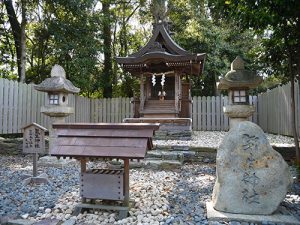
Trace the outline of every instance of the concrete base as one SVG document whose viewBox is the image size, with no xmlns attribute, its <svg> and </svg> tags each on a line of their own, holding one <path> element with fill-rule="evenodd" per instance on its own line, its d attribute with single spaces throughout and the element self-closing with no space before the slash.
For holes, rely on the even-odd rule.
<svg viewBox="0 0 300 225">
<path fill-rule="evenodd" d="M 155 140 L 191 140 L 192 132 L 192 122 L 191 118 L 166 117 L 165 118 L 159 117 L 153 117 L 149 118 L 145 117 L 142 117 L 138 118 L 127 118 L 123 119 L 123 122 L 128 123 L 160 123 L 160 125 L 159 130 L 155 132 L 155 134 L 153 138 Z"/>
<path fill-rule="evenodd" d="M 227 213 L 215 210 L 211 201 L 206 203 L 207 213 L 207 217 L 209 221 L 231 221 L 248 222 L 261 223 L 262 221 L 266 221 L 278 224 L 293 225 L 299 225 L 300 223 L 294 216 L 287 214 L 273 213 L 275 214 L 269 215 L 253 215 L 239 214 Z"/>
<path fill-rule="evenodd" d="M 48 175 L 44 173 L 36 177 L 28 176 L 30 177 L 28 177 L 24 180 L 23 181 L 23 185 L 27 185 L 31 183 L 38 184 L 47 184 L 49 182 L 48 179 Z"/>
</svg>

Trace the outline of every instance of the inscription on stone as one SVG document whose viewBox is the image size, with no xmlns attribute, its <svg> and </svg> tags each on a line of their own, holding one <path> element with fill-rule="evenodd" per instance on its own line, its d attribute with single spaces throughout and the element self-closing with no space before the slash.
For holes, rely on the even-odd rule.
<svg viewBox="0 0 300 225">
<path fill-rule="evenodd" d="M 258 151 L 258 143 L 259 137 L 258 137 L 254 135 L 252 136 L 248 134 L 242 134 L 243 149 L 248 155 L 246 162 L 247 167 L 243 175 L 242 182 L 243 182 L 245 186 L 242 192 L 243 196 L 242 199 L 248 204 L 260 204 L 259 197 L 260 197 L 256 190 L 256 187 L 259 183 L 260 179 L 256 174 L 254 167 L 254 164 L 255 160 L 253 155 L 253 151 Z"/>
</svg>

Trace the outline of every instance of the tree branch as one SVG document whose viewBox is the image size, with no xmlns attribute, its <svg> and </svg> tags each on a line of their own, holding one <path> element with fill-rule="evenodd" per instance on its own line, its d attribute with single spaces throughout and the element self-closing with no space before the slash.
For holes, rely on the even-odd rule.
<svg viewBox="0 0 300 225">
<path fill-rule="evenodd" d="M 141 4 L 137 5 L 128 17 L 127 17 L 126 22 L 127 24 L 130 19 L 135 13 L 138 9 L 139 9 L 140 5 Z"/>
</svg>

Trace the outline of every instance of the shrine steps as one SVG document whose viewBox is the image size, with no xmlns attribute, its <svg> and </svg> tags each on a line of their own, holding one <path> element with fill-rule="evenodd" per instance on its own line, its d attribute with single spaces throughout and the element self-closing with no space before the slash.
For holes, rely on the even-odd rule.
<svg viewBox="0 0 300 225">
<path fill-rule="evenodd" d="M 145 159 L 138 161 L 134 160 L 130 162 L 130 168 L 140 168 L 155 169 L 166 170 L 179 169 L 185 163 L 214 163 L 216 157 L 217 149 L 213 148 L 199 147 L 193 147 L 174 145 L 166 145 L 160 146 L 156 145 L 153 150 L 148 151 Z M 121 160 L 117 162 L 115 160 L 112 164 L 116 166 L 123 166 L 123 161 Z"/>
<path fill-rule="evenodd" d="M 176 117 L 179 115 L 178 114 L 175 109 L 175 101 L 173 100 L 147 100 L 145 103 L 144 108 L 140 113 L 144 116 L 142 117 L 151 118 L 159 117 L 164 118 Z"/>
<path fill-rule="evenodd" d="M 175 106 L 175 100 L 146 100 L 145 103 L 145 105 L 152 106 L 158 106 L 156 105 L 165 106 Z"/>
<path fill-rule="evenodd" d="M 155 118 L 159 117 L 162 118 L 177 117 L 177 113 L 175 112 L 168 112 L 164 111 L 158 112 L 144 111 L 143 114 L 144 118 Z"/>
<path fill-rule="evenodd" d="M 214 163 L 216 158 L 217 148 L 197 147 L 192 147 L 173 144 L 174 145 L 156 145 L 153 150 L 148 151 L 145 160 L 143 160 L 146 168 L 161 169 L 176 169 L 185 163 Z"/>
</svg>

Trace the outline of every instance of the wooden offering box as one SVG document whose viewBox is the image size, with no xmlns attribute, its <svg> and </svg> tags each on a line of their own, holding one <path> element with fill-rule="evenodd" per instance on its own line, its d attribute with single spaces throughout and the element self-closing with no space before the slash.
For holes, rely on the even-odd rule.
<svg viewBox="0 0 300 225">
<path fill-rule="evenodd" d="M 55 131 L 55 139 L 50 150 L 51 155 L 59 157 L 69 157 L 79 159 L 81 163 L 81 190 L 82 204 L 78 205 L 77 209 L 88 208 L 93 208 L 111 210 L 120 210 L 120 218 L 126 217 L 129 209 L 129 160 L 138 159 L 144 159 L 147 150 L 153 147 L 152 140 L 153 132 L 159 128 L 159 124 L 139 123 L 87 123 L 77 123 L 75 124 L 52 124 Z M 87 161 L 95 158 L 114 159 L 120 159 L 124 161 L 124 169 L 120 170 L 101 169 L 87 170 L 86 165 Z M 116 204 L 110 205 L 91 204 L 95 200 L 102 200 L 121 201 L 121 206 Z M 89 205 L 87 200 L 92 200 Z"/>
</svg>

